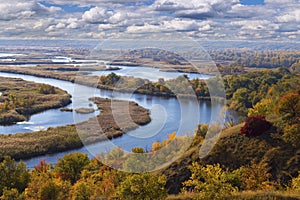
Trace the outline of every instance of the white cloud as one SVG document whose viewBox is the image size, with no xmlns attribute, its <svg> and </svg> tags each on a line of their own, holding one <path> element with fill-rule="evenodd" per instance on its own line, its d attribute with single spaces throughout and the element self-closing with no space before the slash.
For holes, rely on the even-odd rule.
<svg viewBox="0 0 300 200">
<path fill-rule="evenodd" d="M 21 1 L 13 0 L 11 1 L 1 2 L 0 5 L 0 20 L 9 20 L 22 19 L 26 19 L 39 16 L 44 16 L 52 14 L 54 14 L 62 9 L 61 8 L 52 6 L 48 8 L 34 1 Z"/>
<path fill-rule="evenodd" d="M 279 21 L 278 22 L 288 23 L 286 22 L 300 22 L 300 9 L 298 9 L 293 11 L 292 11 L 283 15 L 277 17 L 275 18 Z"/>
<path fill-rule="evenodd" d="M 167 29 L 177 31 L 190 31 L 197 30 L 199 28 L 198 24 L 194 21 L 189 20 L 173 19 L 175 20 L 167 21 L 163 22 L 163 25 L 161 25 Z"/>
<path fill-rule="evenodd" d="M 0 37 L 12 37 L 16 35 L 26 38 L 31 37 L 35 38 L 40 37 L 82 37 L 86 38 L 117 37 L 121 34 L 128 35 L 143 34 L 141 35 L 161 33 L 171 34 L 179 31 L 191 37 L 216 38 L 225 38 L 230 39 L 234 38 L 255 39 L 259 38 L 292 39 L 299 38 L 300 20 L 300 9 L 299 0 L 266 0 L 264 5 L 249 6 L 240 4 L 240 0 L 155 0 L 152 5 L 144 4 L 145 0 L 88 0 L 84 1 L 78 0 L 69 1 L 61 0 L 50 0 L 46 2 L 63 5 L 68 4 L 75 6 L 90 6 L 89 10 L 82 12 L 72 12 L 64 11 L 58 6 L 48 6 L 35 0 L 12 0 L 0 2 L 0 24 L 3 28 L 0 31 Z"/>
<path fill-rule="evenodd" d="M 87 22 L 90 23 L 108 23 L 108 19 L 114 14 L 113 11 L 106 9 L 107 8 L 93 7 L 95 8 L 91 8 L 88 12 L 87 10 L 82 16 L 82 19 Z"/>
<path fill-rule="evenodd" d="M 123 21 L 128 18 L 128 17 L 127 13 L 118 12 L 116 13 L 109 18 L 109 22 L 112 23 L 114 23 L 115 24 L 120 22 Z"/>
<path fill-rule="evenodd" d="M 232 6 L 237 4 L 240 2 L 237 0 L 188 0 L 190 1 L 182 0 L 156 0 L 154 6 L 157 11 L 164 11 L 166 12 L 173 13 L 178 17 L 190 18 L 195 19 L 203 19 L 215 17 L 222 16 L 228 11 L 231 10 Z"/>
<path fill-rule="evenodd" d="M 211 30 L 211 28 L 210 24 L 207 24 L 203 26 L 198 29 L 201 33 L 203 31 L 207 31 Z"/>
<path fill-rule="evenodd" d="M 164 31 L 160 26 L 153 25 L 146 23 L 145 25 L 141 26 L 129 26 L 127 29 L 127 33 L 156 33 Z"/>
</svg>

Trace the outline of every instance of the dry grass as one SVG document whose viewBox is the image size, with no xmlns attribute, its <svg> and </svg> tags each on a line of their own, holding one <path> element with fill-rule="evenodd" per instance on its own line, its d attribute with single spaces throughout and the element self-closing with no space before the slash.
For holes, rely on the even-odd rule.
<svg viewBox="0 0 300 200">
<path fill-rule="evenodd" d="M 124 133 L 134 129 L 138 127 L 138 125 L 145 125 L 151 121 L 149 111 L 146 109 L 141 107 L 137 104 L 133 102 L 122 101 L 100 98 L 91 98 L 97 105 L 101 112 L 96 118 L 92 118 L 85 122 L 77 124 L 77 127 L 80 133 L 82 138 L 86 138 L 85 141 L 86 143 L 90 143 L 101 140 L 106 137 L 110 139 L 123 135 Z"/>
<path fill-rule="evenodd" d="M 298 192 L 275 191 L 270 192 L 266 191 L 245 191 L 238 193 L 225 197 L 221 198 L 224 200 L 296 200 L 300 199 L 300 193 Z M 186 200 L 197 199 L 197 194 L 190 193 L 184 193 L 186 194 L 174 195 L 169 195 L 166 200 Z"/>
<path fill-rule="evenodd" d="M 44 111 L 48 109 L 57 108 L 67 105 L 71 102 L 70 96 L 67 92 L 62 90 L 58 88 L 54 88 L 54 94 L 43 94 L 39 92 L 39 88 L 43 85 L 37 83 L 25 81 L 21 79 L 9 78 L 0 77 L 0 90 L 2 94 L 0 97 L 0 104 L 1 108 L 0 113 L 0 124 L 6 125 L 25 120 L 29 116 L 36 113 Z M 5 102 L 8 103 L 9 101 L 9 105 L 5 108 L 4 107 Z M 16 100 L 11 99 L 10 95 L 15 96 Z"/>
<path fill-rule="evenodd" d="M 96 117 L 90 119 L 90 120 L 81 123 L 76 126 L 72 125 L 62 127 L 50 128 L 44 131 L 40 131 L 31 133 L 4 135 L 0 135 L 0 159 L 6 156 L 10 156 L 16 159 L 23 159 L 30 158 L 35 156 L 54 153 L 61 152 L 82 147 L 83 146 L 82 139 L 84 143 L 93 143 L 108 139 L 111 139 L 123 135 L 127 131 L 138 127 L 138 125 L 142 125 L 150 122 L 151 121 L 148 110 L 141 107 L 135 103 L 129 102 L 130 114 L 129 116 L 125 115 L 128 111 L 124 105 L 129 103 L 125 101 L 115 101 L 117 108 L 114 114 L 119 119 L 118 124 L 116 123 L 111 111 L 111 100 L 107 99 L 97 98 L 94 101 L 102 112 Z M 99 129 L 98 121 L 101 126 L 102 130 Z"/>
</svg>

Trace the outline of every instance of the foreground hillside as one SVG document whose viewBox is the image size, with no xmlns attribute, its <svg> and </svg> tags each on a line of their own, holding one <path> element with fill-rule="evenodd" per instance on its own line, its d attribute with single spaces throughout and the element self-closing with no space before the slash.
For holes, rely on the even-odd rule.
<svg viewBox="0 0 300 200">
<path fill-rule="evenodd" d="M 30 172 L 23 163 L 17 163 L 7 157 L 0 164 L 1 175 L 0 182 L 1 199 L 120 199 L 188 199 L 243 199 L 247 200 L 256 199 L 300 199 L 300 176 L 297 171 L 300 165 L 298 157 L 299 147 L 295 148 L 290 147 L 279 138 L 275 137 L 276 129 L 272 129 L 263 135 L 251 138 L 239 133 L 243 124 L 224 130 L 220 139 L 207 157 L 199 160 L 199 149 L 203 141 L 202 132 L 198 130 L 192 146 L 179 160 L 162 170 L 150 173 L 132 174 L 118 171 L 104 165 L 96 159 L 89 160 L 87 155 L 79 153 L 70 154 L 59 160 L 57 164 L 53 166 L 43 161 Z M 126 160 L 126 154 L 120 149 L 116 149 L 107 154 L 117 163 L 121 163 L 124 158 L 126 164 L 137 163 L 133 160 Z M 171 141 L 180 141 L 184 138 L 174 138 L 170 135 L 169 139 L 159 144 L 168 146 Z M 140 148 L 134 148 L 132 152 L 139 153 L 145 152 Z M 203 131 L 203 124 L 198 127 Z M 153 148 L 150 152 L 156 152 Z"/>
</svg>

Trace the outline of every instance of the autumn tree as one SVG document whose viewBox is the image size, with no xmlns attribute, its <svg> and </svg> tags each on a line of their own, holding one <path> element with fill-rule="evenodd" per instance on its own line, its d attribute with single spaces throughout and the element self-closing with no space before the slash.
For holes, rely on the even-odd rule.
<svg viewBox="0 0 300 200">
<path fill-rule="evenodd" d="M 246 190 L 268 190 L 273 189 L 274 183 L 273 183 L 270 181 L 271 175 L 269 172 L 269 167 L 266 162 L 255 163 L 253 161 L 249 167 L 242 167 L 244 171 L 240 178 L 242 180 L 243 184 L 242 188 Z"/>
<path fill-rule="evenodd" d="M 85 180 L 80 180 L 75 183 L 70 192 L 70 199 L 73 200 L 90 200 L 90 198 L 93 194 L 95 189 L 95 186 L 92 181 L 91 183 L 90 181 L 88 182 Z"/>
<path fill-rule="evenodd" d="M 274 107 L 272 100 L 268 99 L 264 99 L 259 102 L 255 104 L 253 108 L 248 109 L 248 114 L 249 118 L 251 116 L 256 116 L 261 115 L 266 116 L 270 115 L 273 111 L 273 107 Z"/>
<path fill-rule="evenodd" d="M 278 106 L 278 112 L 282 117 L 282 118 L 290 124 L 294 124 L 295 123 L 300 122 L 300 97 L 299 92 L 293 92 L 295 93 L 291 93 L 287 94 L 280 99 Z"/>
<path fill-rule="evenodd" d="M 197 193 L 197 199 L 222 199 L 228 195 L 238 190 L 229 183 L 227 178 L 228 172 L 222 169 L 219 164 L 213 165 L 209 165 L 203 166 L 196 162 L 195 162 L 189 167 L 192 174 L 189 180 L 183 183 L 184 191 L 189 191 Z"/>
<path fill-rule="evenodd" d="M 298 176 L 292 179 L 291 182 L 290 187 L 288 189 L 293 191 L 300 192 L 300 170 L 298 173 Z"/>
<path fill-rule="evenodd" d="M 253 117 L 248 117 L 245 122 L 244 126 L 241 128 L 240 132 L 248 137 L 253 137 L 258 136 L 263 134 L 271 128 L 272 124 L 266 120 L 264 116 L 251 116 Z"/>
<path fill-rule="evenodd" d="M 45 163 L 44 161 L 40 161 L 42 162 L 37 166 L 35 168 L 31 173 L 30 182 L 27 187 L 25 191 L 25 195 L 26 199 L 31 199 L 52 200 L 63 200 L 68 198 L 69 191 L 71 187 L 71 185 L 70 181 L 66 180 L 62 180 L 62 178 L 61 177 L 57 177 L 49 168 L 50 165 Z"/>
<path fill-rule="evenodd" d="M 90 161 L 89 160 L 88 156 L 86 154 L 78 153 L 74 153 L 72 154 L 68 154 L 63 157 L 64 158 L 59 159 L 57 163 L 54 168 L 54 171 L 58 173 L 58 175 L 62 177 L 65 180 L 70 180 L 73 185 L 80 177 L 81 173 L 81 172 L 84 168 L 84 167 L 88 165 Z"/>
<path fill-rule="evenodd" d="M 167 195 L 167 192 L 165 188 L 166 180 L 167 179 L 163 176 L 157 176 L 152 174 L 147 173 L 143 174 L 136 174 L 128 176 L 121 184 L 118 189 L 119 198 L 121 199 L 128 200 L 136 199 L 145 200 L 150 200 L 154 199 L 158 200 L 165 199 Z"/>
<path fill-rule="evenodd" d="M 4 188 L 2 196 L 0 196 L 0 200 L 21 200 L 23 199 L 20 194 L 18 190 L 15 188 L 10 189 Z"/>
</svg>

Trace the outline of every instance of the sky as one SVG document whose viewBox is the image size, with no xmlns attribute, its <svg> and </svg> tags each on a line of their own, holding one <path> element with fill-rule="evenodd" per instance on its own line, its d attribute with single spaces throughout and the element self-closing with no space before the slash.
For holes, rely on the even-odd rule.
<svg viewBox="0 0 300 200">
<path fill-rule="evenodd" d="M 158 36 L 162 34 L 174 35 L 179 33 L 191 38 L 197 39 L 220 40 L 250 40 L 299 41 L 300 37 L 300 0 L 46 0 L 42 1 L 34 0 L 12 0 L 8 1 L 0 0 L 0 38 L 5 39 L 15 38 L 24 39 L 51 39 L 55 38 L 84 39 L 130 38 Z"/>
</svg>

